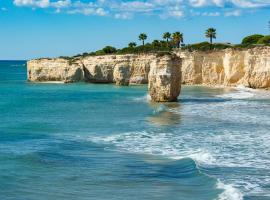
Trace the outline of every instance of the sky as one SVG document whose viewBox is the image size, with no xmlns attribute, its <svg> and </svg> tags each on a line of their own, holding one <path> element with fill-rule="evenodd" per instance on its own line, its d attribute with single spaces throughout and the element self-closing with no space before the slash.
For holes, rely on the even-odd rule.
<svg viewBox="0 0 270 200">
<path fill-rule="evenodd" d="M 270 33 L 268 22 L 270 19 L 270 0 L 0 0 L 0 60 L 6 60 L 29 59 L 41 57 L 72 56 L 79 53 L 88 52 L 100 49 L 107 45 L 110 45 L 119 48 L 126 46 L 129 42 L 135 42 L 139 44 L 138 35 L 143 32 L 147 34 L 149 42 L 155 39 L 162 39 L 162 34 L 167 31 L 172 32 L 179 31 L 184 34 L 184 42 L 187 44 L 201 42 L 207 40 L 204 35 L 206 29 L 210 27 L 216 28 L 217 32 L 217 38 L 215 42 L 223 42 L 240 43 L 244 36 L 257 33 L 266 35 Z"/>
</svg>

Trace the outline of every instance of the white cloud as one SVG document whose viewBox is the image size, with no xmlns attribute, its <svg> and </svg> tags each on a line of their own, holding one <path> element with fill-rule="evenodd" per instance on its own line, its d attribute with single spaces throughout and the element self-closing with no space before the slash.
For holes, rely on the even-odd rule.
<svg viewBox="0 0 270 200">
<path fill-rule="evenodd" d="M 223 6 L 227 4 L 229 5 L 233 5 L 237 7 L 246 8 L 251 8 L 266 7 L 270 7 L 270 0 L 189 0 L 189 4 L 193 7 L 203 7 L 208 6 L 225 7 Z"/>
<path fill-rule="evenodd" d="M 130 19 L 134 16 L 139 15 L 149 15 L 158 16 L 165 19 L 168 18 L 180 18 L 192 16 L 205 16 L 209 17 L 218 16 L 239 16 L 245 13 L 246 10 L 251 9 L 270 8 L 270 0 L 128 0 L 77 0 L 13 0 L 14 6 L 49 9 L 56 11 L 54 13 L 80 14 L 87 15 L 110 16 L 119 19 Z M 228 11 L 229 8 L 233 11 Z"/>
<path fill-rule="evenodd" d="M 191 6 L 196 7 L 200 7 L 205 6 L 210 2 L 207 0 L 191 0 L 189 1 Z"/>
<path fill-rule="evenodd" d="M 51 6 L 56 8 L 59 9 L 68 7 L 72 5 L 72 4 L 71 0 L 58 0 L 60 1 L 53 2 L 50 4 Z"/>
<path fill-rule="evenodd" d="M 164 11 L 160 16 L 162 19 L 173 18 L 179 19 L 184 17 L 185 15 L 182 7 L 178 6 L 173 6 L 175 7 L 169 7 L 165 10 Z"/>
<path fill-rule="evenodd" d="M 85 7 L 75 7 L 66 11 L 69 14 L 77 14 L 90 15 L 105 16 L 109 13 L 102 8 L 98 8 L 94 6 L 90 6 L 92 5 Z"/>
<path fill-rule="evenodd" d="M 236 17 L 241 15 L 242 14 L 241 10 L 232 10 L 234 11 L 229 11 L 224 13 L 225 18 L 226 17 L 235 16 Z"/>
<path fill-rule="evenodd" d="M 120 10 L 126 11 L 129 12 L 150 12 L 156 9 L 156 6 L 153 4 L 148 2 L 132 1 L 130 2 L 124 2 L 120 3 L 120 4 L 118 8 Z"/>
<path fill-rule="evenodd" d="M 201 15 L 203 16 L 214 17 L 220 16 L 220 13 L 218 12 L 203 12 Z"/>
<path fill-rule="evenodd" d="M 201 7 L 210 6 L 223 7 L 225 2 L 224 0 L 189 0 L 189 4 L 193 7 Z"/>
<path fill-rule="evenodd" d="M 236 6 L 243 8 L 253 8 L 266 7 L 270 7 L 270 0 L 231 0 L 231 4 L 232 3 Z"/>
<path fill-rule="evenodd" d="M 17 6 L 22 6 L 37 7 L 44 8 L 49 7 L 50 3 L 50 0 L 14 0 L 14 4 Z"/>
<path fill-rule="evenodd" d="M 129 19 L 133 18 L 133 15 L 130 13 L 117 13 L 113 16 L 117 19 Z"/>
</svg>

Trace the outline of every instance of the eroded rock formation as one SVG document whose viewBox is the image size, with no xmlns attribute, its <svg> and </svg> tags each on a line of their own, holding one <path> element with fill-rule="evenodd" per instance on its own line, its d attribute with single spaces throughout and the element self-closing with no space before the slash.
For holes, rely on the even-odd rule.
<svg viewBox="0 0 270 200">
<path fill-rule="evenodd" d="M 152 100 L 156 102 L 176 101 L 178 96 L 179 96 L 181 87 L 181 59 L 178 57 L 174 55 L 165 55 L 160 57 L 158 55 L 157 57 L 151 64 L 149 75 L 149 82 L 148 86 L 150 95 Z"/>
</svg>

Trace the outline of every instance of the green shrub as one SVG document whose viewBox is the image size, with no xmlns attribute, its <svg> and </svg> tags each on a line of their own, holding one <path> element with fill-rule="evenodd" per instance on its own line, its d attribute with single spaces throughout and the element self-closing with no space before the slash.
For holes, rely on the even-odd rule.
<svg viewBox="0 0 270 200">
<path fill-rule="evenodd" d="M 270 44 L 270 35 L 266 35 L 268 36 L 265 36 L 259 39 L 257 43 L 258 44 Z"/>
<path fill-rule="evenodd" d="M 211 48 L 211 44 L 208 42 L 204 42 L 200 43 L 197 43 L 189 45 L 188 45 L 182 49 L 186 49 L 191 51 L 198 50 L 204 51 L 212 49 Z"/>
<path fill-rule="evenodd" d="M 196 50 L 201 51 L 218 50 L 220 50 L 228 48 L 232 48 L 232 45 L 231 44 L 215 43 L 211 45 L 209 42 L 204 42 L 200 43 L 197 43 L 189 45 L 186 46 L 181 49 L 184 49 L 192 51 Z"/>
<path fill-rule="evenodd" d="M 99 50 L 95 52 L 95 55 L 98 55 L 96 56 L 101 55 L 105 55 L 106 54 L 103 50 Z"/>
<path fill-rule="evenodd" d="M 117 54 L 131 54 L 148 53 L 154 53 L 166 51 L 171 51 L 172 49 L 173 48 L 166 46 L 168 45 L 162 42 L 157 40 L 152 43 L 147 43 L 147 44 L 135 47 L 126 47 L 117 51 Z"/>
<path fill-rule="evenodd" d="M 117 52 L 117 54 L 131 54 L 136 53 L 136 47 L 126 47 L 122 49 L 119 49 Z"/>
<path fill-rule="evenodd" d="M 242 49 L 251 47 L 251 45 L 249 44 L 238 44 L 233 46 L 235 47 L 233 48 L 238 49 Z"/>
<path fill-rule="evenodd" d="M 264 36 L 259 34 L 256 34 L 248 36 L 244 38 L 243 37 L 242 44 L 247 44 L 245 45 L 250 44 L 257 44 L 257 43 L 260 39 L 264 37 Z"/>
<path fill-rule="evenodd" d="M 218 50 L 227 49 L 225 48 L 230 48 L 233 46 L 230 44 L 216 43 L 217 44 L 213 44 L 213 49 Z"/>
<path fill-rule="evenodd" d="M 115 47 L 109 46 L 107 46 L 103 48 L 102 51 L 106 54 L 112 54 L 117 52 L 117 49 Z"/>
</svg>

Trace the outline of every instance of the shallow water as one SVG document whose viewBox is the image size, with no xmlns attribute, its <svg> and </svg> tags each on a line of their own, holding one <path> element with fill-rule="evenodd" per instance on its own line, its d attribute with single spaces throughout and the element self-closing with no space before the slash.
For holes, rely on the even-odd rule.
<svg viewBox="0 0 270 200">
<path fill-rule="evenodd" d="M 97 85 L 81 83 L 75 84 L 33 84 L 26 81 L 25 62 L 8 62 L 0 61 L 0 200 L 13 199 L 42 200 L 53 199 L 86 199 L 105 200 L 136 199 L 159 200 L 163 199 L 192 200 L 263 200 L 270 199 L 270 97 L 269 92 L 244 89 L 228 89 L 184 86 L 179 102 L 161 104 L 149 103 L 146 86 L 117 87 L 113 85 Z"/>
</svg>

